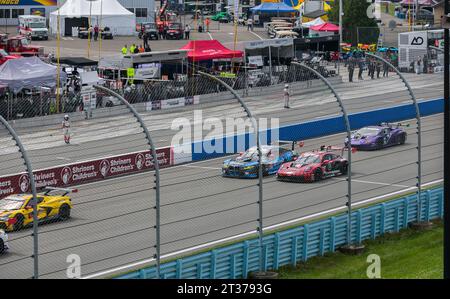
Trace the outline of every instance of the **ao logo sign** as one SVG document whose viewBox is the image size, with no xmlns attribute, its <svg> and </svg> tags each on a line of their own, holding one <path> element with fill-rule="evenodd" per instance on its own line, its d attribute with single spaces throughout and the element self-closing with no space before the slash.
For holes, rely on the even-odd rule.
<svg viewBox="0 0 450 299">
<path fill-rule="evenodd" d="M 424 43 L 424 39 L 422 38 L 423 37 L 417 36 L 413 38 L 411 42 L 411 45 L 418 46 L 422 45 Z"/>
</svg>

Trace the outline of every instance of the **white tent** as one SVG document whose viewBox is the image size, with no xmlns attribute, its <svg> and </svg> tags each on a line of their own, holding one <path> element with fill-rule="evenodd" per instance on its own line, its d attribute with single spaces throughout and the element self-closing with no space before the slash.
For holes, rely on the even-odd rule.
<svg viewBox="0 0 450 299">
<path fill-rule="evenodd" d="M 72 32 L 72 28 L 66 28 L 66 26 L 75 27 L 81 22 L 81 18 L 84 18 L 85 24 L 90 16 L 91 18 L 91 25 L 93 26 L 97 24 L 102 27 L 109 27 L 113 35 L 132 35 L 135 33 L 136 19 L 135 15 L 124 7 L 116 0 L 96 0 L 92 1 L 86 0 L 68 0 L 59 8 L 60 22 L 60 34 L 63 35 L 68 32 Z M 58 9 L 50 14 L 50 29 L 53 34 L 57 34 L 57 25 Z"/>
<path fill-rule="evenodd" d="M 309 22 L 302 23 L 302 27 L 307 28 L 311 28 L 309 27 L 320 25 L 325 23 L 325 21 L 324 21 L 319 17 Z"/>
</svg>

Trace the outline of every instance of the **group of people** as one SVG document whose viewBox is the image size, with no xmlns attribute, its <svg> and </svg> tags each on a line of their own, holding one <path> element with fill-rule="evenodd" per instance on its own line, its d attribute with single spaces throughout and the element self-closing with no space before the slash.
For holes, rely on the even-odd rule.
<svg viewBox="0 0 450 299">
<path fill-rule="evenodd" d="M 384 63 L 380 60 L 372 57 L 368 57 L 363 55 L 351 55 L 346 62 L 348 68 L 349 76 L 349 82 L 353 82 L 354 70 L 358 67 L 358 80 L 363 80 L 363 73 L 365 69 L 365 66 L 367 66 L 368 73 L 368 77 L 374 79 L 376 73 L 376 78 L 380 78 L 381 71 L 383 71 L 382 76 L 384 77 L 388 77 L 389 67 L 387 63 Z"/>
<path fill-rule="evenodd" d="M 147 52 L 151 52 L 151 50 L 149 46 L 145 47 L 142 44 L 138 46 L 135 44 L 133 44 L 129 47 L 129 49 L 127 45 L 123 45 L 125 46 L 121 49 L 121 53 L 124 55 L 131 54 L 135 54 Z"/>
</svg>

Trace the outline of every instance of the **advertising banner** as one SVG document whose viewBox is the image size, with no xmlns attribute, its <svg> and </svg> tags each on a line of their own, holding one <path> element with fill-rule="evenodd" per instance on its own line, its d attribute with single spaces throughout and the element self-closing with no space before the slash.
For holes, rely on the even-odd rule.
<svg viewBox="0 0 450 299">
<path fill-rule="evenodd" d="M 142 171 L 148 171 L 154 169 L 153 155 L 148 151 L 133 153 L 110 157 L 102 159 L 77 163 L 35 171 L 34 176 L 38 190 L 47 186 L 60 187 L 65 187 L 83 184 L 112 177 L 136 173 Z M 11 194 L 26 193 L 31 192 L 30 179 L 27 173 L 18 174 L 6 177 L 0 177 L 0 199 Z M 161 168 L 173 165 L 172 151 L 171 147 L 157 149 L 157 155 L 159 164 Z"/>
<path fill-rule="evenodd" d="M 5 5 L 15 5 L 34 6 L 57 6 L 57 0 L 0 0 L 0 6 Z"/>
</svg>

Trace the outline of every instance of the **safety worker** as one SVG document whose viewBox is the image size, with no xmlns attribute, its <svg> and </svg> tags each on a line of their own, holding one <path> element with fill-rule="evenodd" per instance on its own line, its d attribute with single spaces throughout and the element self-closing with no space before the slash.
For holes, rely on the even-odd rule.
<svg viewBox="0 0 450 299">
<path fill-rule="evenodd" d="M 135 53 L 136 45 L 134 44 L 133 43 L 130 47 L 130 53 L 133 54 Z"/>
<path fill-rule="evenodd" d="M 121 49 L 122 55 L 126 55 L 128 53 L 128 49 L 127 45 L 123 45 L 125 46 Z"/>
<path fill-rule="evenodd" d="M 209 28 L 210 22 L 211 22 L 209 18 L 206 18 L 205 23 L 206 27 L 206 31 L 209 32 Z"/>
<path fill-rule="evenodd" d="M 67 114 L 64 116 L 64 120 L 62 122 L 62 127 L 64 135 L 64 140 L 66 144 L 70 144 L 70 124 L 69 117 Z"/>
<path fill-rule="evenodd" d="M 348 68 L 349 78 L 349 82 L 353 82 L 353 76 L 356 62 L 355 64 L 355 59 L 352 55 L 350 58 L 349 56 L 348 63 Z"/>
<path fill-rule="evenodd" d="M 285 84 L 284 91 L 284 108 L 290 108 L 289 105 L 289 99 L 290 95 L 289 90 L 289 85 L 287 84 Z"/>
</svg>

